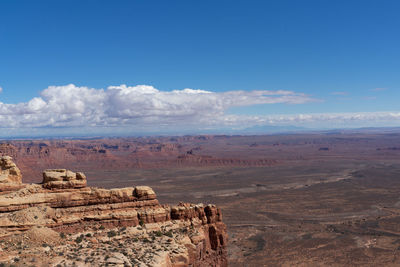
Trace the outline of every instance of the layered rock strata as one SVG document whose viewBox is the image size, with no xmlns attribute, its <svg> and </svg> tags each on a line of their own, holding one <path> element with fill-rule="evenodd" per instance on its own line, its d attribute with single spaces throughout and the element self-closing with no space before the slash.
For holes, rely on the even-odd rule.
<svg viewBox="0 0 400 267">
<path fill-rule="evenodd" d="M 143 232 L 143 236 L 149 235 L 154 228 L 159 237 L 164 233 L 167 226 L 174 230 L 178 229 L 180 234 L 187 233 L 177 239 L 176 246 L 180 248 L 179 258 L 174 252 L 164 253 L 162 257 L 158 257 L 160 253 L 154 251 L 155 258 L 159 259 L 158 266 L 227 266 L 226 237 L 226 228 L 223 222 L 220 210 L 215 205 L 196 205 L 183 203 L 172 207 L 164 205 L 160 205 L 153 190 L 146 186 L 141 186 L 113 189 L 86 187 L 86 176 L 82 173 L 76 173 L 63 169 L 49 170 L 43 171 L 43 184 L 22 184 L 20 180 L 21 176 L 17 170 L 15 164 L 10 163 L 11 159 L 2 157 L 2 181 L 8 181 L 0 184 L 0 190 L 4 191 L 0 195 L 0 241 L 30 232 L 32 229 L 43 228 L 65 234 L 75 235 L 87 231 L 95 231 L 101 229 L 137 229 L 134 239 L 141 239 L 140 228 Z M 125 260 L 121 266 L 134 265 L 132 261 L 137 261 L 131 257 L 131 262 Z M 21 186 L 12 191 L 8 185 L 17 183 Z M 142 262 L 143 266 L 153 266 L 154 261 Z M 8 255 L 13 252 L 4 250 L 0 252 L 0 263 L 4 252 Z M 86 266 L 101 266 L 101 261 Z M 169 250 L 167 245 L 164 252 Z"/>
<path fill-rule="evenodd" d="M 81 172 L 75 173 L 71 171 L 64 169 L 51 169 L 43 171 L 43 187 L 51 189 L 54 188 L 62 189 L 75 188 L 82 188 L 87 186 L 86 176 Z"/>
</svg>

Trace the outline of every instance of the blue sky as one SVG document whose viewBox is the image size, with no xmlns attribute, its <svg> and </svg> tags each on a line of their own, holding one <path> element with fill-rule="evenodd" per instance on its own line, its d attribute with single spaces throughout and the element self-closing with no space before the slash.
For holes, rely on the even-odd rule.
<svg viewBox="0 0 400 267">
<path fill-rule="evenodd" d="M 216 129 L 224 122 L 224 127 L 230 128 L 263 125 L 293 124 L 306 127 L 400 126 L 399 106 L 400 94 L 400 34 L 399 1 L 216 1 L 20 1 L 2 0 L 0 4 L 0 92 L 0 121 L 4 127 L 23 132 L 33 128 L 76 127 L 91 125 L 102 131 L 109 127 L 118 127 L 119 132 L 131 133 L 149 130 L 149 123 L 163 124 L 165 129 L 177 129 L 183 132 L 194 127 L 189 123 L 194 120 L 201 121 L 199 129 Z M 352 115 L 351 123 L 335 118 L 334 123 L 324 125 L 325 117 L 309 121 L 288 119 L 284 122 L 271 121 L 270 116 L 309 114 L 338 114 Z M 284 99 L 255 101 L 253 91 L 289 91 L 303 99 L 298 101 Z M 106 94 L 99 101 L 108 107 L 102 110 L 92 110 L 81 94 L 89 96 L 90 88 Z M 128 89 L 116 88 L 123 95 L 129 95 L 135 105 L 110 100 L 108 87 L 126 84 Z M 215 94 L 212 100 L 199 91 L 183 99 L 167 93 L 187 88 L 202 90 Z M 205 106 L 215 100 L 219 108 L 204 111 L 200 108 L 187 110 L 187 104 L 201 99 Z M 79 107 L 66 106 L 61 109 L 55 107 L 56 99 L 61 97 L 79 102 Z M 26 107 L 34 98 L 43 100 L 33 109 Z M 158 89 L 142 92 L 136 85 L 148 85 Z M 10 116 L 12 111 L 18 123 L 11 123 L 3 116 Z M 46 97 L 42 94 L 50 86 L 56 86 Z M 43 116 L 45 112 L 58 113 L 56 117 Z M 121 106 L 125 108 L 119 112 L 109 112 Z M 208 124 L 209 117 L 220 119 Z M 232 99 L 232 92 L 243 92 Z M 87 116 L 88 113 L 102 113 L 98 116 Z M 136 109 L 152 111 L 139 113 Z M 161 114 L 169 114 L 166 120 Z M 386 117 L 383 112 L 392 112 Z M 27 123 L 31 119 L 37 123 Z"/>
</svg>

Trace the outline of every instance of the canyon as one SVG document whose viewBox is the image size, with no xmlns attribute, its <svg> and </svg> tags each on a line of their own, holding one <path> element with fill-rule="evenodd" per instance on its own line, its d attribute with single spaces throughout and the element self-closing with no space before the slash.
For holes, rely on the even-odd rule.
<svg viewBox="0 0 400 267">
<path fill-rule="evenodd" d="M 115 188 L 129 188 L 129 193 L 142 186 L 151 187 L 157 194 L 157 200 L 172 211 L 168 213 L 171 220 L 164 221 L 155 231 L 151 231 L 153 223 L 133 226 L 133 219 L 127 219 L 124 225 L 118 225 L 111 217 L 97 222 L 90 219 L 93 210 L 87 209 L 88 218 L 83 221 L 84 228 L 79 230 L 74 222 L 68 227 L 54 226 L 45 228 L 55 231 L 54 240 L 41 240 L 42 246 L 34 246 L 38 250 L 55 250 L 61 242 L 70 247 L 56 252 L 61 253 L 69 249 L 68 264 L 83 262 L 87 259 L 78 253 L 83 250 L 86 255 L 95 246 L 97 255 L 89 256 L 106 265 L 104 257 L 111 261 L 127 253 L 133 258 L 132 247 L 143 260 L 154 257 L 153 250 L 159 253 L 176 245 L 181 248 L 167 255 L 179 255 L 184 249 L 180 241 L 198 235 L 193 230 L 206 233 L 211 225 L 205 224 L 199 228 L 191 227 L 191 220 L 173 220 L 172 207 L 193 206 L 184 203 L 214 203 L 223 217 L 227 238 L 222 240 L 227 253 L 227 265 L 236 267 L 259 266 L 394 266 L 400 265 L 400 204 L 400 149 L 400 133 L 393 130 L 365 130 L 355 131 L 337 131 L 294 134 L 247 136 L 212 135 L 74 139 L 4 140 L 0 142 L 0 155 L 11 156 L 23 175 L 23 183 L 35 183 L 27 187 L 9 183 L 5 195 L 32 187 L 49 192 L 69 192 L 83 208 L 93 200 L 93 194 L 106 197 L 99 203 L 94 203 L 99 217 L 108 214 L 104 206 L 111 205 L 119 216 L 124 209 L 133 210 L 132 203 L 150 203 L 155 200 L 121 200 L 121 197 L 110 197 Z M 11 247 L 16 253 L 28 241 L 4 239 L 2 247 Z M 50 168 L 49 178 L 62 172 L 63 179 L 50 178 L 48 185 L 43 184 L 43 172 Z M 72 219 L 80 218 L 79 207 L 65 207 Z M 26 236 L 37 236 L 32 231 L 40 233 L 41 228 L 19 230 L 14 226 L 15 231 L 24 231 Z M 86 187 L 82 187 L 84 183 L 79 172 L 86 176 Z M 112 198 L 122 202 L 107 204 Z M 65 237 L 60 239 L 58 231 L 65 232 Z M 76 175 L 72 175 L 68 170 L 73 170 Z M 98 224 L 94 229 L 88 227 Z M 71 188 L 75 184 L 80 188 Z M 27 263 L 34 266 L 39 264 Z"/>
<path fill-rule="evenodd" d="M 137 169 L 171 168 L 192 167 L 200 167 L 271 166 L 277 164 L 276 159 L 269 157 L 244 157 L 240 154 L 231 154 L 218 149 L 220 140 L 225 141 L 225 136 L 188 136 L 186 137 L 127 138 L 113 138 L 81 140 L 50 140 L 8 141 L 0 143 L 0 155 L 11 156 L 24 172 L 24 179 L 28 182 L 40 182 L 42 170 L 49 168 L 64 168 L 79 169 L 85 171 L 116 169 L 120 170 Z M 217 142 L 217 149 L 213 149 L 211 141 Z"/>
</svg>

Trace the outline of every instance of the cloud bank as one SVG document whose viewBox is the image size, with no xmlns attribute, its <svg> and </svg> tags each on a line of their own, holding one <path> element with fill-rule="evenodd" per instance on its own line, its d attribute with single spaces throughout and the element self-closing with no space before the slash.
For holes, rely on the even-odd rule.
<svg viewBox="0 0 400 267">
<path fill-rule="evenodd" d="M 167 91 L 161 91 L 151 86 L 146 85 L 128 86 L 124 85 L 116 86 L 110 86 L 105 89 L 97 89 L 77 86 L 71 84 L 64 86 L 51 86 L 41 92 L 40 96 L 32 99 L 28 102 L 16 104 L 9 104 L 0 102 L 0 127 L 10 129 L 55 128 L 74 128 L 82 131 L 93 128 L 100 128 L 104 129 L 117 128 L 123 132 L 157 132 L 163 130 L 191 130 L 231 128 L 232 129 L 245 128 L 257 125 L 279 125 L 310 126 L 329 124 L 330 125 L 339 125 L 381 122 L 394 122 L 400 125 L 400 112 L 362 113 L 312 114 L 257 116 L 233 115 L 229 113 L 229 109 L 233 107 L 263 104 L 304 104 L 319 101 L 305 94 L 285 90 L 269 91 L 238 91 L 218 92 L 190 89 Z"/>
<path fill-rule="evenodd" d="M 228 108 L 238 106 L 247 106 L 259 104 L 271 104 L 275 103 L 298 104 L 311 102 L 315 100 L 304 94 L 281 90 L 277 91 L 232 91 L 219 93 L 201 90 L 187 89 L 164 92 L 147 85 L 140 85 L 131 87 L 124 85 L 108 87 L 106 90 L 80 87 L 71 84 L 64 86 L 51 86 L 41 92 L 41 96 L 32 99 L 26 103 L 12 104 L 0 103 L 0 127 L 52 127 L 111 126 L 134 126 L 141 127 L 146 125 L 157 126 L 157 124 L 182 125 L 202 123 L 206 124 L 210 119 L 223 118 Z"/>
</svg>

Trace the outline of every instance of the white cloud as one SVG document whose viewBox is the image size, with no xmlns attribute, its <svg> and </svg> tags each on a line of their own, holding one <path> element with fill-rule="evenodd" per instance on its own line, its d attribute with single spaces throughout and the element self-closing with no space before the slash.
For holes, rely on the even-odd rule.
<svg viewBox="0 0 400 267">
<path fill-rule="evenodd" d="M 128 86 L 124 85 L 108 87 L 106 90 L 81 87 L 71 84 L 64 86 L 51 86 L 41 92 L 40 97 L 36 97 L 25 103 L 13 104 L 0 103 L 0 127 L 6 128 L 53 127 L 128 127 L 136 129 L 149 128 L 157 129 L 158 126 L 173 127 L 196 125 L 196 126 L 209 125 L 208 121 L 218 120 L 222 122 L 226 121 L 226 111 L 231 107 L 275 103 L 298 104 L 311 102 L 316 100 L 304 94 L 281 90 L 277 91 L 233 91 L 216 93 L 210 91 L 190 89 L 167 91 L 161 91 L 151 86 L 146 85 Z"/>
<path fill-rule="evenodd" d="M 331 128 L 340 127 L 349 128 L 371 126 L 400 126 L 400 112 L 361 112 L 339 113 L 318 113 L 304 114 L 282 115 L 260 116 L 256 117 L 242 116 L 231 116 L 231 123 L 237 124 L 240 121 L 255 122 L 253 123 L 258 125 L 297 126 L 302 126 L 324 128 Z"/>
<path fill-rule="evenodd" d="M 111 86 L 106 89 L 96 89 L 85 87 L 79 87 L 72 84 L 64 86 L 51 86 L 41 92 L 40 97 L 36 97 L 25 103 L 14 104 L 0 103 L 0 126 L 4 129 L 25 129 L 42 127 L 51 128 L 76 129 L 82 131 L 95 128 L 100 129 L 114 128 L 127 132 L 143 131 L 156 132 L 160 130 L 201 129 L 219 129 L 225 127 L 244 128 L 256 125 L 296 125 L 300 126 L 327 125 L 331 127 L 335 125 L 353 125 L 357 124 L 388 121 L 392 124 L 400 125 L 400 113 L 349 113 L 327 114 L 306 114 L 263 116 L 256 116 L 234 115 L 228 114 L 228 109 L 232 107 L 279 103 L 290 104 L 302 104 L 319 101 L 305 94 L 286 90 L 270 91 L 240 91 L 214 92 L 187 88 L 182 90 L 162 91 L 147 85 L 128 86 L 124 85 L 116 86 Z"/>
<path fill-rule="evenodd" d="M 0 94 L 3 90 L 3 89 L 0 85 Z"/>
</svg>

